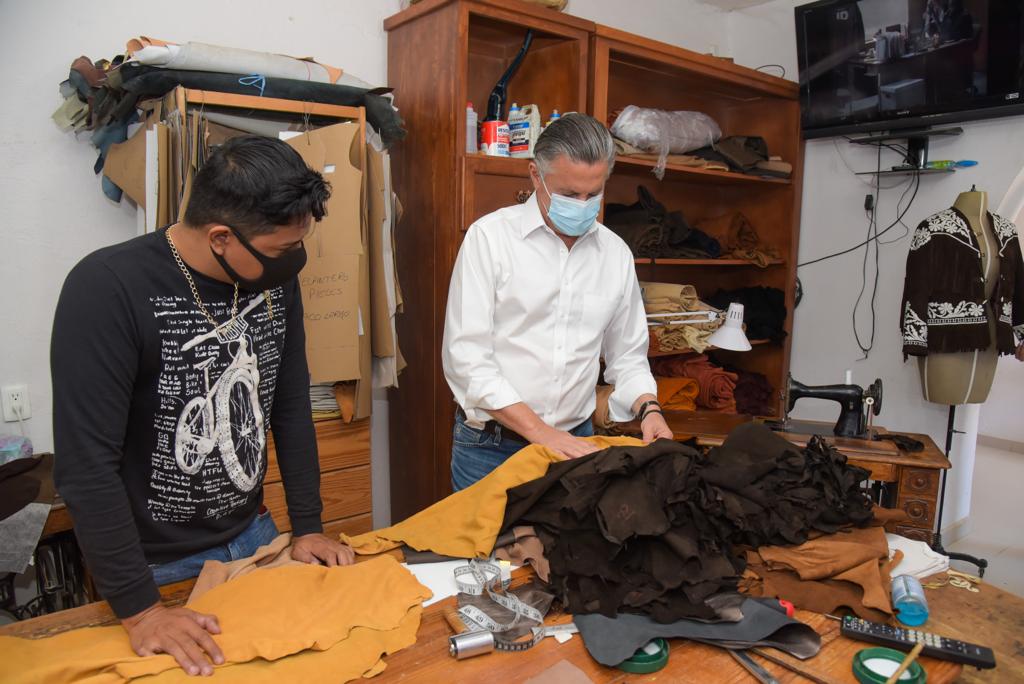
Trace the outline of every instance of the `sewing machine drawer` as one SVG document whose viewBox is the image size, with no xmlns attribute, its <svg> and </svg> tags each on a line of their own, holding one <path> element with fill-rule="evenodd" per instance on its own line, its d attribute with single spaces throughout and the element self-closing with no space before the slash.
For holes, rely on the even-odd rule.
<svg viewBox="0 0 1024 684">
<path fill-rule="evenodd" d="M 892 482 L 896 480 L 896 466 L 891 463 L 886 463 L 874 461 L 858 460 L 855 458 L 848 458 L 848 464 L 869 470 L 869 479 L 878 482 Z"/>
<path fill-rule="evenodd" d="M 901 508 L 906 512 L 910 519 L 912 525 L 923 527 L 932 528 L 934 522 L 936 511 L 936 503 L 932 500 L 913 498 L 903 498 L 901 504 Z"/>
<path fill-rule="evenodd" d="M 940 470 L 936 469 L 904 468 L 901 474 L 900 483 L 900 496 L 919 495 L 930 498 L 936 498 L 939 486 Z"/>
</svg>

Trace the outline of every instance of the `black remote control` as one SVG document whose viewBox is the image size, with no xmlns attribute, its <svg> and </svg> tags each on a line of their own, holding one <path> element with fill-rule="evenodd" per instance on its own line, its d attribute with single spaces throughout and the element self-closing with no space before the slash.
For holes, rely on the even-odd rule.
<svg viewBox="0 0 1024 684">
<path fill-rule="evenodd" d="M 989 648 L 912 629 L 908 629 L 865 620 L 849 615 L 843 618 L 841 625 L 841 634 L 850 638 L 880 645 L 902 651 L 908 652 L 918 643 L 925 643 L 921 654 L 934 658 L 974 666 L 979 669 L 991 669 L 996 665 L 993 651 Z"/>
</svg>

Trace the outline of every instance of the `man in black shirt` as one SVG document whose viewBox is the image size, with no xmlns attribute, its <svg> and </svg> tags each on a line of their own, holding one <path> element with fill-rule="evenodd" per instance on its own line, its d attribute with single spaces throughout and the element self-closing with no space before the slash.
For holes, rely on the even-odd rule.
<svg viewBox="0 0 1024 684">
<path fill-rule="evenodd" d="M 262 482 L 266 472 L 266 429 L 272 429 L 294 537 L 292 554 L 297 560 L 332 565 L 352 563 L 352 550 L 322 534 L 318 455 L 310 403 L 301 294 L 296 277 L 307 259 L 303 242 L 313 221 L 322 219 L 331 189 L 319 173 L 308 168 L 296 151 L 278 140 L 247 135 L 224 143 L 196 176 L 183 222 L 99 251 L 84 258 L 68 275 L 57 306 L 51 348 L 54 406 L 55 482 L 73 517 L 76 534 L 97 586 L 127 630 L 136 654 L 169 653 L 191 674 L 209 674 L 224 658 L 210 635 L 220 633 L 216 617 L 161 605 L 158 585 L 194 577 L 207 559 L 227 561 L 248 556 L 278 533 L 262 502 Z"/>
</svg>

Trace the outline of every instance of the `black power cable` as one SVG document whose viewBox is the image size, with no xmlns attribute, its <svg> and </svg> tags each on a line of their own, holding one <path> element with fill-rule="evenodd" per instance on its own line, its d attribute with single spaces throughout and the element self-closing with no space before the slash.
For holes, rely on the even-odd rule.
<svg viewBox="0 0 1024 684">
<path fill-rule="evenodd" d="M 877 237 L 877 217 L 878 209 L 882 146 L 879 144 L 877 152 L 877 167 L 875 177 L 875 193 L 870 204 L 870 209 L 866 209 L 868 221 L 864 255 L 862 265 L 862 284 L 852 311 L 852 325 L 855 339 L 858 346 L 864 355 L 862 360 L 867 359 L 873 346 L 875 338 L 876 320 L 875 306 L 879 279 L 879 245 L 875 241 Z M 871 318 L 870 325 L 870 332 L 867 345 L 862 341 L 857 321 L 859 308 L 867 287 L 867 277 L 868 261 L 873 241 L 875 253 L 875 270 L 870 305 Z"/>
<path fill-rule="evenodd" d="M 831 254 L 798 264 L 798 268 L 811 265 L 853 252 L 871 242 L 876 240 L 888 232 L 894 227 L 902 224 L 902 220 L 911 207 L 915 199 L 920 186 L 920 172 L 914 172 L 914 190 L 906 207 L 899 214 L 896 219 L 883 230 L 874 234 L 872 237 L 849 248 Z"/>
</svg>

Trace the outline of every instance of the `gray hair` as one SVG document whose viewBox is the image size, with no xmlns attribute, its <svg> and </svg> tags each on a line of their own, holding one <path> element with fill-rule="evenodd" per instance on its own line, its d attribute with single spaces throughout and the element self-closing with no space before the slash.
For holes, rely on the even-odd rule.
<svg viewBox="0 0 1024 684">
<path fill-rule="evenodd" d="M 585 114 L 575 112 L 566 114 L 550 124 L 539 137 L 535 145 L 535 160 L 542 173 L 546 173 L 550 166 L 559 156 L 566 155 L 571 161 L 593 164 L 607 162 L 609 175 L 615 162 L 616 151 L 612 136 L 606 127 L 595 118 Z"/>
</svg>

